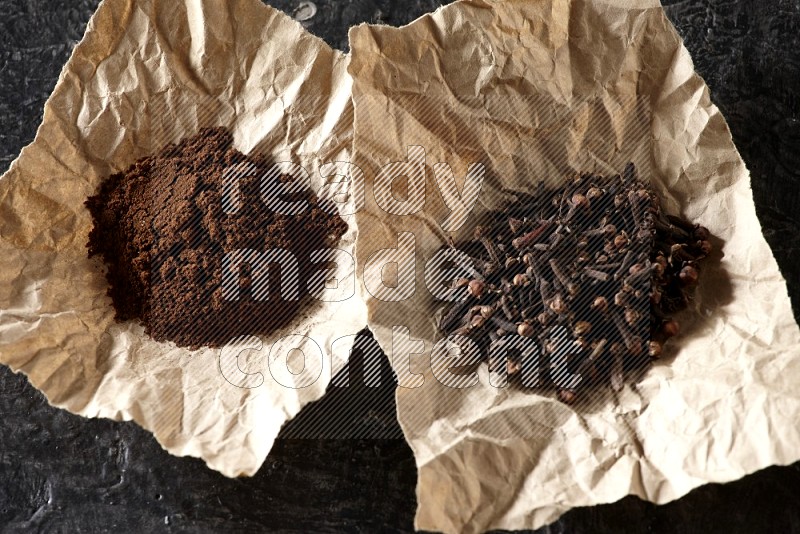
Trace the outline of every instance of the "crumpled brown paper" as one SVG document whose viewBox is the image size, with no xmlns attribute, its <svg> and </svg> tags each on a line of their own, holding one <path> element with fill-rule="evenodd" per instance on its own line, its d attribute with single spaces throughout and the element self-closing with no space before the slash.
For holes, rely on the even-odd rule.
<svg viewBox="0 0 800 534">
<path fill-rule="evenodd" d="M 262 464 L 282 424 L 307 403 L 321 397 L 332 375 L 345 363 L 350 339 L 338 344 L 332 358 L 331 341 L 359 331 L 366 324 L 364 304 L 358 299 L 317 305 L 276 335 L 261 339 L 262 351 L 246 353 L 238 362 L 245 373 L 261 373 L 263 382 L 259 387 L 240 388 L 226 381 L 237 362 L 223 359 L 219 349 L 191 351 L 151 340 L 136 323 L 115 324 L 101 264 L 87 258 L 86 241 L 93 222 L 83 203 L 107 175 L 124 170 L 137 159 L 208 126 L 225 126 L 233 132 L 236 148 L 245 153 L 269 151 L 279 161 L 294 161 L 312 172 L 312 185 L 316 191 L 323 183 L 317 168 L 320 161 L 347 160 L 351 141 L 352 105 L 345 57 L 306 32 L 296 21 L 256 0 L 165 2 L 154 0 L 105 0 L 93 17 L 45 106 L 44 120 L 35 138 L 0 181 L 0 361 L 23 374 L 56 406 L 84 416 L 135 421 L 152 432 L 171 454 L 197 456 L 227 476 L 253 475 Z M 275 359 L 296 346 L 306 352 L 306 380 L 302 383 Z M 339 247 L 352 252 L 356 229 L 353 224 Z M 307 335 L 300 345 L 295 338 L 277 343 L 287 334 Z M 285 387 L 279 384 L 306 385 L 317 372 L 320 377 L 307 387 Z"/>
<path fill-rule="evenodd" d="M 672 500 L 705 483 L 730 481 L 767 466 L 800 459 L 800 332 L 792 314 L 785 284 L 756 219 L 748 173 L 732 141 L 728 128 L 659 3 L 649 1 L 567 0 L 518 1 L 463 0 L 398 29 L 364 24 L 350 32 L 355 120 L 354 161 L 366 171 L 368 192 L 383 165 L 406 160 L 409 146 L 424 146 L 427 166 L 446 161 L 462 181 L 471 162 L 482 161 L 488 166 L 483 190 L 470 219 L 455 232 L 442 229 L 448 213 L 429 169 L 424 208 L 410 215 L 389 215 L 369 194 L 366 209 L 358 214 L 357 262 L 360 272 L 376 250 L 398 246 L 400 232 L 413 233 L 417 259 L 414 278 L 423 280 L 425 263 L 451 236 L 458 242 L 500 198 L 502 186 L 523 190 L 541 179 L 559 179 L 574 171 L 619 172 L 628 158 L 645 162 L 668 211 L 707 225 L 723 249 L 704 271 L 698 305 L 668 357 L 659 362 L 637 383 L 589 408 L 569 407 L 545 396 L 488 386 L 484 368 L 473 388 L 457 389 L 437 383 L 431 365 L 436 302 L 420 283 L 410 299 L 395 303 L 365 291 L 371 329 L 391 359 L 402 386 L 397 389 L 398 416 L 419 468 L 416 528 L 449 532 L 535 528 L 552 521 L 569 508 L 615 501 L 631 493 L 660 504 Z M 636 108 L 648 109 L 647 128 L 642 134 Z"/>
</svg>

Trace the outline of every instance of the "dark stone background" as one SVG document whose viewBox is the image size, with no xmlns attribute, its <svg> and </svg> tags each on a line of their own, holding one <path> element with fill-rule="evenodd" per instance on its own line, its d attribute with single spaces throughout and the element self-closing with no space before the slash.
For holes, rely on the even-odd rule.
<svg viewBox="0 0 800 534">
<path fill-rule="evenodd" d="M 171 457 L 149 435 L 134 424 L 84 419 L 50 407 L 25 379 L 0 366 L 0 532 L 129 532 L 372 531 L 405 532 L 413 529 L 415 470 L 412 454 L 402 439 L 366 440 L 279 439 L 259 473 L 254 478 L 229 480 L 205 468 L 200 460 Z M 788 281 L 796 316 L 800 306 L 800 215 L 800 54 L 800 3 L 796 0 L 666 0 L 666 7 L 731 127 L 736 142 L 752 174 L 756 206 L 768 240 Z M 630 496 L 614 504 L 574 510 L 542 532 L 800 532 L 800 463 L 785 467 L 773 467 L 730 484 L 703 486 L 678 501 L 659 507 Z M 23 146 L 31 142 L 41 118 L 42 109 L 74 44 L 78 41 L 99 0 L 0 0 L 0 170 L 4 171 Z M 317 0 L 319 11 L 307 26 L 335 47 L 346 49 L 346 28 L 362 21 L 404 24 L 439 5 L 433 0 Z M 351 414 L 354 427 L 382 427 L 384 436 L 398 436 L 390 380 L 381 389 L 350 389 L 368 407 Z M 342 394 L 313 405 L 300 419 L 323 418 L 342 403 Z M 297 1 L 275 0 L 272 4 L 291 13 Z M 284 436 L 303 421 L 286 428 Z"/>
</svg>

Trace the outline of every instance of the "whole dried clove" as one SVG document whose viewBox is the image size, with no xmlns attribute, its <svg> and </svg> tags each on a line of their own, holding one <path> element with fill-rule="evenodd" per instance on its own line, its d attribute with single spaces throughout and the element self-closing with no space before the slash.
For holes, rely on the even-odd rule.
<svg viewBox="0 0 800 534">
<path fill-rule="evenodd" d="M 618 280 L 627 272 L 631 265 L 635 260 L 635 253 L 629 249 L 626 253 L 623 259 L 613 277 Z"/>
<path fill-rule="evenodd" d="M 500 255 L 495 244 L 491 242 L 491 240 L 486 237 L 484 228 L 480 226 L 475 229 L 475 238 L 483 245 L 487 252 L 492 263 L 499 265 L 501 263 L 500 259 Z"/>
<path fill-rule="evenodd" d="M 583 270 L 583 274 L 588 277 L 595 279 L 601 282 L 607 282 L 612 277 L 608 273 L 591 268 L 587 268 Z"/>
<path fill-rule="evenodd" d="M 488 321 L 496 327 L 502 329 L 507 332 L 512 332 L 517 331 L 518 327 L 515 323 L 502 319 L 496 316 L 492 316 Z"/>
<path fill-rule="evenodd" d="M 550 259 L 549 264 L 551 269 L 562 286 L 562 287 L 566 288 L 569 284 L 569 280 L 565 273 L 563 272 L 555 259 Z"/>
<path fill-rule="evenodd" d="M 445 314 L 440 323 L 440 329 L 447 332 L 462 322 L 467 320 L 467 315 L 470 308 L 475 301 L 468 297 L 467 299 L 460 302 L 451 307 L 449 311 Z"/>
<path fill-rule="evenodd" d="M 527 233 L 520 237 L 516 238 L 512 241 L 512 246 L 519 250 L 533 245 L 544 233 L 550 226 L 551 222 L 544 222 L 537 228 Z"/>
</svg>

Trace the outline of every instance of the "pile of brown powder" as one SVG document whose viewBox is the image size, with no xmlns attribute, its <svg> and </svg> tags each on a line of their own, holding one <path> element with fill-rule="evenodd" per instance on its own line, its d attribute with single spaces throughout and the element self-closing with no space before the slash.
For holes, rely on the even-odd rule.
<svg viewBox="0 0 800 534">
<path fill-rule="evenodd" d="M 322 209 L 316 196 L 310 191 L 290 195 L 285 201 L 307 200 L 309 208 L 297 215 L 284 215 L 268 210 L 259 193 L 261 176 L 272 168 L 272 162 L 262 156 L 245 156 L 232 147 L 232 135 L 223 128 L 203 129 L 197 136 L 166 147 L 158 154 L 139 160 L 124 172 L 110 176 L 102 185 L 98 194 L 85 201 L 95 221 L 87 244 L 90 256 L 101 255 L 108 269 L 109 295 L 113 301 L 118 321 L 140 319 L 148 334 L 158 341 L 172 341 L 181 346 L 221 346 L 242 335 L 267 334 L 288 323 L 309 300 L 306 282 L 311 274 L 324 266 L 309 262 L 310 252 L 335 246 L 348 227 L 341 218 Z M 251 290 L 251 266 L 243 262 L 239 272 L 239 300 L 226 299 L 223 294 L 223 265 L 226 254 L 238 250 L 248 249 L 261 252 L 278 248 L 293 252 L 299 266 L 299 300 L 285 299 L 280 290 L 282 269 L 270 267 L 267 299 Z M 238 179 L 240 208 L 233 216 L 223 212 L 223 182 L 226 170 L 237 164 L 253 165 L 257 171 Z M 281 181 L 291 181 L 287 175 Z"/>
</svg>

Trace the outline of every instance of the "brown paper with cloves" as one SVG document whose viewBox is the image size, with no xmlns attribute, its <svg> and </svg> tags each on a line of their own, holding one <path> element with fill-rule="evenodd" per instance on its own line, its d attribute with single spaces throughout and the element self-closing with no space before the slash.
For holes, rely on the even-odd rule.
<svg viewBox="0 0 800 534">
<path fill-rule="evenodd" d="M 705 268 L 694 309 L 681 318 L 684 329 L 667 354 L 638 380 L 628 382 L 622 391 L 599 396 L 593 404 L 567 406 L 551 396 L 510 387 L 492 387 L 483 365 L 472 387 L 449 387 L 431 362 L 434 343 L 442 336 L 436 330 L 437 301 L 421 282 L 410 298 L 398 302 L 366 290 L 370 329 L 392 360 L 400 383 L 396 395 L 399 420 L 419 466 L 416 528 L 448 532 L 535 528 L 553 521 L 569 508 L 616 501 L 630 493 L 659 504 L 678 498 L 703 483 L 731 481 L 769 465 L 791 463 L 800 458 L 800 395 L 800 332 L 791 311 L 786 286 L 756 218 L 748 174 L 727 127 L 681 41 L 658 3 L 596 0 L 546 0 L 511 2 L 467 0 L 447 6 L 400 29 L 366 24 L 352 29 L 350 72 L 354 79 L 355 132 L 354 162 L 366 172 L 368 192 L 387 163 L 408 160 L 408 146 L 423 146 L 428 170 L 424 206 L 410 214 L 394 215 L 386 211 L 387 202 L 368 198 L 365 210 L 358 214 L 357 269 L 370 277 L 370 259 L 375 251 L 398 246 L 400 234 L 414 236 L 416 281 L 424 280 L 427 261 L 450 240 L 467 239 L 482 216 L 502 202 L 504 189 L 531 190 L 540 179 L 550 184 L 580 172 L 615 173 L 633 160 L 661 196 L 665 210 L 707 226 L 716 237 L 717 252 Z M 463 191 L 470 163 L 484 162 L 486 174 L 480 196 L 462 226 L 454 227 L 434 167 L 441 162 L 448 164 Z"/>
<path fill-rule="evenodd" d="M 36 137 L 0 181 L 0 362 L 29 377 L 53 405 L 84 416 L 137 421 L 172 454 L 196 456 L 227 476 L 253 474 L 263 462 L 282 424 L 323 393 L 332 375 L 345 364 L 347 347 L 334 355 L 332 341 L 369 323 L 398 374 L 398 417 L 419 465 L 417 528 L 449 532 L 534 528 L 552 521 L 569 508 L 614 501 L 631 494 L 663 504 L 704 483 L 730 481 L 772 464 L 787 464 L 800 458 L 800 397 L 800 333 L 791 312 L 785 284 L 756 219 L 748 173 L 684 46 L 657 3 L 597 0 L 459 1 L 402 28 L 363 25 L 351 30 L 351 56 L 336 53 L 289 18 L 255 0 L 177 2 L 105 0 L 58 80 Z M 484 214 L 502 202 L 504 188 L 526 189 L 542 178 L 551 183 L 574 171 L 613 172 L 634 160 L 663 198 L 666 209 L 708 226 L 722 251 L 706 270 L 691 322 L 668 355 L 639 380 L 590 407 L 562 405 L 546 394 L 487 386 L 484 368 L 473 388 L 448 388 L 432 376 L 430 352 L 435 340 L 436 301 L 426 289 L 424 263 L 448 238 L 463 239 Z M 306 334 L 323 352 L 319 381 L 306 388 L 283 388 L 271 376 L 267 350 L 254 351 L 238 364 L 265 377 L 260 388 L 235 388 L 224 379 L 219 349 L 189 350 L 151 341 L 135 323 L 115 324 L 101 265 L 85 256 L 91 221 L 83 203 L 104 177 L 205 126 L 228 126 L 240 151 L 264 150 L 307 166 L 318 189 L 321 161 L 351 161 L 364 171 L 363 205 L 351 194 L 348 209 L 359 208 L 342 246 L 356 255 L 357 297 L 320 306 L 262 344 L 271 348 L 283 334 Z M 406 159 L 409 145 L 426 149 L 425 206 L 408 215 L 391 215 L 376 202 L 375 180 L 384 165 Z M 375 273 L 363 270 L 376 251 L 398 246 L 399 234 L 413 234 L 415 292 L 397 303 L 367 291 Z M 488 174 L 473 209 L 452 218 L 431 166 L 447 162 L 459 188 L 471 162 L 484 162 Z"/>
</svg>

